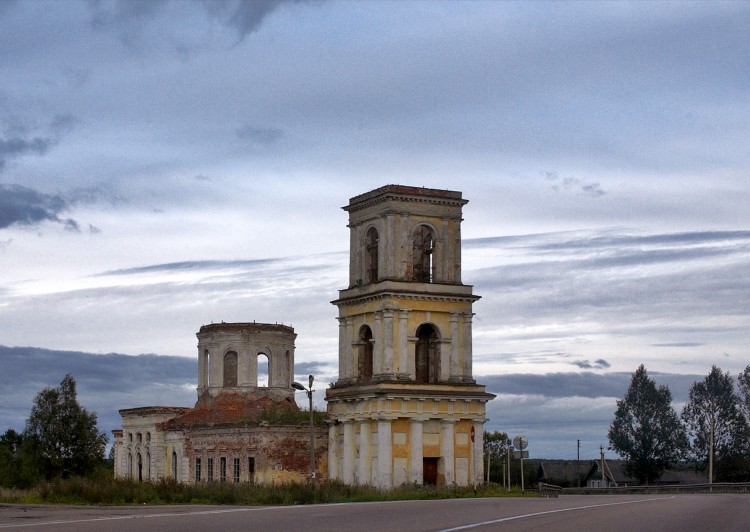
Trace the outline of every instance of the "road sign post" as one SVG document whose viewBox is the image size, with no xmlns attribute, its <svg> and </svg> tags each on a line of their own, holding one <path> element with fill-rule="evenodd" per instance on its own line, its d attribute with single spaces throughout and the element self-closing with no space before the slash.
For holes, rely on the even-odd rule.
<svg viewBox="0 0 750 532">
<path fill-rule="evenodd" d="M 521 473 L 521 488 L 523 494 L 524 492 L 524 467 L 523 460 L 525 457 L 528 458 L 528 452 L 524 453 L 524 449 L 528 446 L 528 440 L 524 435 L 519 435 L 514 438 L 513 442 L 513 446 L 518 449 L 517 456 L 520 455 Z"/>
</svg>

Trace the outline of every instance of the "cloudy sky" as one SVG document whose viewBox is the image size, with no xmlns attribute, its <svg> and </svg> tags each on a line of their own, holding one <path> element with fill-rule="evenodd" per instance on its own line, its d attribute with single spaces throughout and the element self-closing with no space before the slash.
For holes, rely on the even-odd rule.
<svg viewBox="0 0 750 532">
<path fill-rule="evenodd" d="M 659 384 L 670 384 L 679 411 L 690 384 L 716 364 L 735 375 L 750 362 L 750 148 L 750 4 L 745 2 L 574 2 L 98 1 L 0 1 L 0 331 L 3 376 L 0 380 L 0 427 L 22 427 L 35 392 L 71 372 L 79 378 L 79 393 L 108 431 L 117 425 L 117 408 L 157 404 L 189 405 L 195 399 L 196 331 L 209 322 L 251 321 L 292 324 L 297 332 L 297 373 L 315 373 L 321 390 L 337 375 L 337 310 L 329 303 L 347 283 L 348 232 L 343 207 L 350 197 L 389 183 L 460 190 L 470 202 L 464 209 L 464 278 L 482 298 L 475 306 L 475 374 L 498 397 L 490 404 L 487 429 L 529 436 L 531 456 L 572 457 L 581 438 L 582 456 L 595 455 L 634 369 L 642 362 Z"/>
</svg>

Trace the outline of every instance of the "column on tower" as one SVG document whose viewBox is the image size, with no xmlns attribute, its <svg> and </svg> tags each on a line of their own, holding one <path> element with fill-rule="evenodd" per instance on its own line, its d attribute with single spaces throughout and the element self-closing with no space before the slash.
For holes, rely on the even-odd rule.
<svg viewBox="0 0 750 532">
<path fill-rule="evenodd" d="M 410 452 L 409 475 L 409 481 L 413 483 L 423 484 L 423 434 L 425 418 L 412 418 L 410 421 Z"/>
<path fill-rule="evenodd" d="M 337 318 L 339 325 L 338 361 L 339 373 L 338 380 L 342 381 L 346 379 L 347 365 L 346 363 L 347 359 L 347 338 L 346 318 Z"/>
<path fill-rule="evenodd" d="M 355 442 L 355 431 L 354 422 L 351 420 L 344 420 L 343 423 L 344 430 L 343 447 L 342 479 L 345 484 L 352 485 L 354 484 L 355 476 L 355 455 L 356 451 Z"/>
<path fill-rule="evenodd" d="M 382 374 L 386 375 L 389 380 L 393 379 L 394 365 L 394 356 L 395 352 L 394 347 L 394 310 L 387 309 L 382 311 L 383 343 L 383 364 L 381 370 Z"/>
<path fill-rule="evenodd" d="M 329 426 L 328 449 L 328 462 L 329 478 L 335 480 L 341 480 L 340 461 L 340 432 L 341 424 L 333 422 Z"/>
<path fill-rule="evenodd" d="M 358 418 L 356 420 L 359 425 L 360 432 L 359 445 L 359 454 L 357 472 L 357 480 L 360 485 L 366 485 L 371 483 L 371 466 L 372 460 L 370 452 L 371 442 L 370 444 L 371 434 L 370 419 Z"/>
<path fill-rule="evenodd" d="M 375 485 L 383 489 L 387 489 L 392 487 L 392 465 L 393 461 L 392 450 L 392 419 L 378 418 L 377 453 L 378 458 L 377 465 L 377 479 L 375 479 Z"/>
<path fill-rule="evenodd" d="M 484 454 L 483 445 L 484 437 L 484 432 L 483 427 L 486 420 L 482 419 L 472 421 L 472 426 L 474 430 L 473 455 L 471 471 L 473 478 L 470 478 L 470 483 L 477 484 L 483 483 L 484 466 L 483 462 Z"/>
<path fill-rule="evenodd" d="M 455 459 L 454 444 L 454 440 L 455 420 L 442 420 L 442 426 L 441 449 L 441 453 L 443 460 L 445 485 L 449 486 L 453 485 L 455 479 L 454 470 Z"/>
<path fill-rule="evenodd" d="M 353 333 L 353 318 L 348 316 L 345 320 L 346 326 L 346 341 L 344 342 L 345 356 L 345 378 L 353 380 L 356 378 L 357 366 L 353 348 L 353 342 L 354 338 Z"/>
<path fill-rule="evenodd" d="M 399 322 L 398 349 L 398 376 L 399 380 L 409 380 L 408 357 L 408 348 L 407 333 L 408 317 L 411 311 L 405 310 L 400 310 L 398 314 Z"/>
<path fill-rule="evenodd" d="M 383 335 L 382 316 L 380 311 L 376 311 L 374 314 L 373 346 L 373 375 L 382 375 L 383 371 L 383 348 L 384 346 Z"/>
<path fill-rule="evenodd" d="M 253 383 L 250 379 L 250 359 L 249 346 L 245 344 L 238 349 L 237 372 L 237 385 L 242 386 L 253 385 Z M 270 376 L 269 378 L 269 384 L 270 382 Z"/>
<path fill-rule="evenodd" d="M 396 268 L 397 259 L 395 251 L 395 213 L 390 212 L 385 215 L 385 232 L 384 236 L 385 240 L 385 252 L 381 254 L 381 276 L 389 279 L 394 277 Z"/>
<path fill-rule="evenodd" d="M 452 383 L 460 381 L 459 372 L 459 326 L 458 328 L 459 313 L 450 313 L 450 332 L 451 338 L 449 364 L 449 372 L 448 381 Z"/>
<path fill-rule="evenodd" d="M 472 360 L 473 356 L 472 351 L 472 313 L 467 313 L 463 315 L 463 326 L 464 330 L 463 343 L 463 356 L 462 379 L 465 382 L 475 383 L 475 382 L 472 376 Z"/>
</svg>

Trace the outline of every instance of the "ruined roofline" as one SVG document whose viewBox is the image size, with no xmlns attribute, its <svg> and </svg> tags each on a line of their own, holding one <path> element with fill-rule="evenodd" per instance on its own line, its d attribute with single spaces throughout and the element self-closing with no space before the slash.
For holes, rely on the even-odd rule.
<svg viewBox="0 0 750 532">
<path fill-rule="evenodd" d="M 230 323 L 222 322 L 220 323 L 214 323 L 206 325 L 202 325 L 197 335 L 208 334 L 214 332 L 246 332 L 250 333 L 275 332 L 294 334 L 294 328 L 283 324 L 273 324 L 250 322 L 244 322 Z"/>
<path fill-rule="evenodd" d="M 461 206 L 467 204 L 468 200 L 462 199 L 462 193 L 458 191 L 435 189 L 429 188 L 390 184 L 351 198 L 347 206 L 341 208 L 346 211 L 353 211 L 358 210 L 390 200 L 428 202 L 427 203 L 449 204 Z"/>
<path fill-rule="evenodd" d="M 146 406 L 144 407 L 139 407 L 126 409 L 122 409 L 118 411 L 121 416 L 130 415 L 143 415 L 170 414 L 181 415 L 192 409 L 189 407 L 161 406 Z"/>
</svg>

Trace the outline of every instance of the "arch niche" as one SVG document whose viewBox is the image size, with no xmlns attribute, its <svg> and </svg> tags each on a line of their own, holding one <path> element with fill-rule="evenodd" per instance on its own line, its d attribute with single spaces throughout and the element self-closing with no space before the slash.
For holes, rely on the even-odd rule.
<svg viewBox="0 0 750 532">
<path fill-rule="evenodd" d="M 440 355 L 439 348 L 440 346 L 438 330 L 431 324 L 421 324 L 416 332 L 417 341 L 415 348 L 415 382 L 425 384 L 438 384 L 440 377 Z"/>
<path fill-rule="evenodd" d="M 223 364 L 223 387 L 237 387 L 238 360 L 238 354 L 234 351 L 229 351 L 224 355 Z"/>
<path fill-rule="evenodd" d="M 369 381 L 373 375 L 373 335 L 369 326 L 364 325 L 360 328 L 358 342 L 358 379 L 360 382 Z"/>
<path fill-rule="evenodd" d="M 414 230 L 412 240 L 412 272 L 414 281 L 426 283 L 432 282 L 433 274 L 433 263 L 434 237 L 432 229 L 426 225 L 418 225 Z"/>
</svg>

